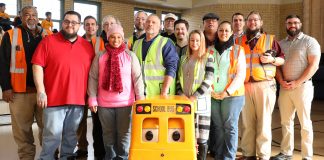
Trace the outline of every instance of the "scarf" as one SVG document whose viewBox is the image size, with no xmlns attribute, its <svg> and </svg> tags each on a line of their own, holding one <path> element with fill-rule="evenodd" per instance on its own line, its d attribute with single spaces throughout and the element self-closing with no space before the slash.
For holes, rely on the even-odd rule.
<svg viewBox="0 0 324 160">
<path fill-rule="evenodd" d="M 111 90 L 117 92 L 121 93 L 123 90 L 121 74 L 120 72 L 119 59 L 118 55 L 124 51 L 125 51 L 126 46 L 123 42 L 119 48 L 114 48 L 109 45 L 110 44 L 106 45 L 107 55 L 108 53 L 108 59 L 107 59 L 104 71 L 103 83 L 102 88 L 107 91 Z"/>
<path fill-rule="evenodd" d="M 233 34 L 229 39 L 228 41 L 224 42 L 220 42 L 218 37 L 217 39 L 216 37 L 215 43 L 214 45 L 216 50 L 218 51 L 220 55 L 227 49 L 234 45 L 234 39 Z"/>
</svg>

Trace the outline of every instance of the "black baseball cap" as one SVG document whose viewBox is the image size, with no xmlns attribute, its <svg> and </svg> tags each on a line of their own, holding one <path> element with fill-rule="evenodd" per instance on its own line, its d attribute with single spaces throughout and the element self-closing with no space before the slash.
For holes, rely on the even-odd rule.
<svg viewBox="0 0 324 160">
<path fill-rule="evenodd" d="M 207 19 L 215 19 L 219 20 L 219 16 L 217 14 L 213 13 L 208 13 L 204 15 L 202 19 L 203 21 Z"/>
</svg>

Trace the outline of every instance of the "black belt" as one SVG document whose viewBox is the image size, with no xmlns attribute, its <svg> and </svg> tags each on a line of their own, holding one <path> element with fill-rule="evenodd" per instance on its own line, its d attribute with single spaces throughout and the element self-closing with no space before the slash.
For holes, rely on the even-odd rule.
<svg viewBox="0 0 324 160">
<path fill-rule="evenodd" d="M 304 83 L 309 82 L 307 81 L 312 81 L 312 78 L 309 79 L 303 82 Z"/>
<path fill-rule="evenodd" d="M 303 82 L 304 83 L 309 82 L 307 81 L 312 81 L 312 78 L 309 79 Z M 290 82 L 292 81 L 288 81 L 286 82 Z"/>
</svg>

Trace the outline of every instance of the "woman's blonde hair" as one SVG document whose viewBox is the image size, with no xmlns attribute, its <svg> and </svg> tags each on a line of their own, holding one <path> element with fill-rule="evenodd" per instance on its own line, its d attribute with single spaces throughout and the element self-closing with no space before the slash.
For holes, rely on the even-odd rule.
<svg viewBox="0 0 324 160">
<path fill-rule="evenodd" d="M 203 58 L 207 57 L 206 50 L 206 46 L 204 33 L 202 31 L 198 30 L 194 30 L 190 32 L 188 40 L 188 48 L 186 53 L 188 57 L 192 55 L 193 53 L 191 48 L 190 47 L 190 39 L 191 35 L 196 34 L 198 34 L 200 37 L 200 46 L 198 52 L 199 61 L 200 60 L 205 59 Z"/>
</svg>

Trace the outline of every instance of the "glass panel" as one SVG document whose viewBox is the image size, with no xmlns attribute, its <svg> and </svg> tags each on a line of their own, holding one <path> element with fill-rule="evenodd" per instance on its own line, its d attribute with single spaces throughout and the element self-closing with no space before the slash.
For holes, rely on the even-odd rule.
<svg viewBox="0 0 324 160">
<path fill-rule="evenodd" d="M 38 15 L 38 16 L 40 19 L 44 19 L 46 18 L 45 13 L 48 12 L 52 12 L 52 19 L 55 20 L 60 20 L 61 16 L 61 1 L 59 0 L 33 0 L 33 6 L 37 7 Z"/>
<path fill-rule="evenodd" d="M 10 16 L 14 17 L 18 14 L 17 9 L 18 4 L 17 6 L 17 0 L 1 0 L 1 3 L 5 3 L 6 4 L 6 8 L 5 13 L 9 14 Z"/>
<path fill-rule="evenodd" d="M 163 13 L 161 14 L 161 18 L 162 24 L 161 22 L 162 26 L 161 24 L 161 29 L 164 30 L 164 24 L 163 26 L 164 22 L 164 21 L 166 14 L 169 14 L 167 13 Z M 174 13 L 172 13 L 176 15 L 174 16 L 178 17 L 176 18 L 179 19 L 179 16 L 176 14 Z"/>
<path fill-rule="evenodd" d="M 61 27 L 59 22 L 53 22 L 53 29 L 57 29 L 59 31 Z"/>
<path fill-rule="evenodd" d="M 98 21 L 98 5 L 93 4 L 83 3 L 75 2 L 74 5 L 74 10 L 78 12 L 79 14 L 80 12 L 81 18 L 81 22 L 83 22 L 83 20 L 86 16 L 90 15 L 97 19 Z M 83 24 L 82 24 L 79 29 L 78 34 L 79 35 L 81 36 L 85 34 L 85 30 L 84 29 Z M 92 14 L 89 14 L 90 13 Z"/>
</svg>

